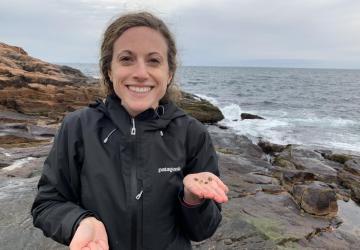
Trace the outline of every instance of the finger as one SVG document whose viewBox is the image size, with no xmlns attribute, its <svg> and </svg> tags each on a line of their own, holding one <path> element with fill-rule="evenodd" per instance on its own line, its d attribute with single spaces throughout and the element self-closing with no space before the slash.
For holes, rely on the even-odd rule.
<svg viewBox="0 0 360 250">
<path fill-rule="evenodd" d="M 215 199 L 216 194 L 211 187 L 205 186 L 205 184 L 202 188 L 202 192 L 204 196 L 204 198 L 209 199 L 213 199 L 211 200 Z"/>
<path fill-rule="evenodd" d="M 223 203 L 228 201 L 228 198 L 225 192 L 221 188 L 217 187 L 214 188 L 214 192 L 216 192 L 217 196 L 216 194 L 215 201 L 219 203 Z"/>
<path fill-rule="evenodd" d="M 219 186 L 215 185 L 213 186 L 213 190 L 216 194 L 215 200 L 218 202 L 222 203 L 223 202 L 227 201 L 228 198 L 223 189 L 222 190 Z"/>
<path fill-rule="evenodd" d="M 219 187 L 217 183 L 213 182 L 215 183 L 213 183 L 209 185 L 204 185 L 204 189 L 206 190 L 207 194 L 205 194 L 206 197 L 210 199 L 212 199 L 219 203 L 222 203 L 227 201 L 228 199 L 224 191 Z"/>
<path fill-rule="evenodd" d="M 221 181 L 219 177 L 213 174 L 212 175 L 211 177 L 213 177 L 215 182 L 223 189 L 225 193 L 228 193 L 229 191 L 228 187 Z"/>
<path fill-rule="evenodd" d="M 223 203 L 223 202 L 227 201 L 227 198 L 223 190 L 217 187 L 208 187 L 208 189 L 211 194 L 208 195 L 209 198 L 219 203 Z"/>
<path fill-rule="evenodd" d="M 89 243 L 88 246 L 89 246 L 91 250 L 100 250 L 100 247 L 97 245 L 99 244 L 97 244 L 93 241 Z"/>
<path fill-rule="evenodd" d="M 70 244 L 69 249 L 72 250 L 76 250 L 80 249 L 83 250 L 84 248 L 87 249 L 85 248 L 89 246 L 85 243 L 87 242 L 83 242 L 78 240 L 79 241 L 72 241 Z"/>
<path fill-rule="evenodd" d="M 97 243 L 101 246 L 103 250 L 108 250 L 109 249 L 108 242 L 104 240 L 98 240 Z"/>
</svg>

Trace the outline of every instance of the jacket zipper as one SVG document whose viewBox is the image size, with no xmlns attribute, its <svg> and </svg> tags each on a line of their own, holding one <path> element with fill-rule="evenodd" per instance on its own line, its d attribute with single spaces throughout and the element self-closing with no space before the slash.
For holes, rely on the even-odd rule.
<svg viewBox="0 0 360 250">
<path fill-rule="evenodd" d="M 137 170 L 137 161 L 135 161 L 135 165 L 131 168 L 131 199 L 132 203 L 131 222 L 131 248 L 132 250 L 136 250 L 141 249 L 142 245 L 141 246 L 142 234 L 137 235 L 139 230 L 140 232 L 142 229 L 142 227 L 138 230 L 139 216 L 139 209 L 142 203 L 143 202 L 139 203 L 141 198 L 142 198 L 143 193 L 142 186 L 140 186 L 140 192 L 138 191 Z M 135 158 L 136 159 L 138 158 L 137 145 L 136 136 L 136 132 L 135 119 L 131 118 L 132 122 L 132 126 L 130 132 L 131 137 L 133 138 L 134 148 L 133 146 Z"/>
<path fill-rule="evenodd" d="M 136 135 L 136 133 L 135 120 L 136 119 L 132 118 L 132 124 L 131 133 L 130 134 L 132 135 Z"/>
</svg>

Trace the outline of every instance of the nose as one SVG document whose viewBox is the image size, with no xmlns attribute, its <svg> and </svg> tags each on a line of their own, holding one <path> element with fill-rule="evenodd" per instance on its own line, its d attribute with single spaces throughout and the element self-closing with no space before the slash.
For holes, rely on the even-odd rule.
<svg viewBox="0 0 360 250">
<path fill-rule="evenodd" d="M 134 69 L 133 76 L 134 79 L 140 82 L 142 82 L 148 79 L 149 73 L 148 75 L 147 67 L 145 62 L 141 60 L 139 60 L 136 64 Z"/>
</svg>

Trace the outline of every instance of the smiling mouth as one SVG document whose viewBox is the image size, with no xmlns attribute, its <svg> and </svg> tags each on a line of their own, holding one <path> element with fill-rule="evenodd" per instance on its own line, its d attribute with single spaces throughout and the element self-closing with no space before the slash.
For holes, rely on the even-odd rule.
<svg viewBox="0 0 360 250">
<path fill-rule="evenodd" d="M 130 91 L 137 93 L 146 93 L 150 92 L 153 88 L 154 87 L 148 86 L 142 87 L 127 85 L 129 86 L 127 86 Z"/>
</svg>

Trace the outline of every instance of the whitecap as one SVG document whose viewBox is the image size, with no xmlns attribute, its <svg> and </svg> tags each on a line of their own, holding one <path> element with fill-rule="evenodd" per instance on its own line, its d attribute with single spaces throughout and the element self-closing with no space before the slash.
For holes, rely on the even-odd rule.
<svg viewBox="0 0 360 250">
<path fill-rule="evenodd" d="M 220 105 L 219 104 L 217 100 L 215 98 L 211 97 L 201 94 L 195 94 L 196 96 L 202 99 L 204 99 L 208 101 L 212 104 L 216 106 Z M 199 98 L 198 100 L 200 100 Z"/>
</svg>

